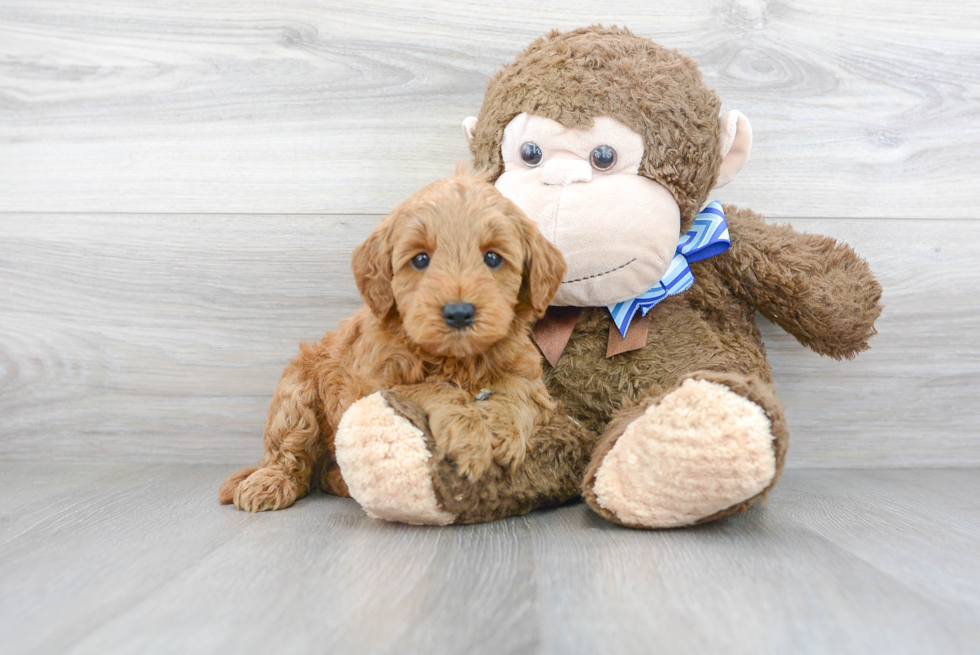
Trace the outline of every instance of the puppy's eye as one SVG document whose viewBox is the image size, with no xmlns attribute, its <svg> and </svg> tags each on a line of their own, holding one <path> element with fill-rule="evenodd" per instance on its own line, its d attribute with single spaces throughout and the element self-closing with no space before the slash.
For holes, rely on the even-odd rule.
<svg viewBox="0 0 980 655">
<path fill-rule="evenodd" d="M 590 155 L 590 162 L 595 169 L 602 171 L 610 169 L 616 163 L 616 152 L 612 147 L 605 145 L 600 145 L 593 150 Z"/>
<path fill-rule="evenodd" d="M 490 251 L 484 255 L 484 261 L 487 266 L 492 269 L 496 269 L 500 267 L 503 262 L 503 258 L 498 254 L 494 252 Z"/>
<path fill-rule="evenodd" d="M 420 253 L 411 259 L 411 263 L 413 267 L 417 270 L 422 270 L 426 268 L 429 264 L 430 260 L 429 256 L 425 253 Z"/>
<path fill-rule="evenodd" d="M 525 164 L 531 167 L 535 167 L 541 162 L 543 155 L 541 148 L 536 144 L 532 142 L 525 142 L 521 148 L 521 157 Z"/>
</svg>

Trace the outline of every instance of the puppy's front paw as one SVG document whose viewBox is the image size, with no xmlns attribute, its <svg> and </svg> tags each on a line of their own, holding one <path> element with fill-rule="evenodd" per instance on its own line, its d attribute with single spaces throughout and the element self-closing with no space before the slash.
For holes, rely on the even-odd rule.
<svg viewBox="0 0 980 655">
<path fill-rule="evenodd" d="M 456 462 L 459 473 L 468 480 L 472 482 L 478 481 L 490 467 L 493 462 L 493 456 L 491 448 L 479 448 L 465 447 L 455 451 L 451 450 L 449 451 L 451 455 Z"/>
<path fill-rule="evenodd" d="M 478 417 L 458 408 L 440 408 L 430 413 L 430 423 L 433 437 L 441 450 L 456 463 L 457 471 L 464 477 L 471 481 L 476 481 L 488 470 L 493 463 L 492 439 L 487 428 Z"/>
<path fill-rule="evenodd" d="M 521 435 L 512 435 L 502 438 L 495 435 L 492 448 L 493 456 L 493 460 L 499 465 L 505 468 L 513 469 L 521 465 L 525 459 L 527 446 L 526 441 Z"/>
<path fill-rule="evenodd" d="M 293 504 L 299 496 L 295 483 L 284 471 L 272 468 L 260 468 L 252 473 L 237 486 L 233 499 L 235 506 L 239 509 L 254 512 L 283 509 Z"/>
</svg>

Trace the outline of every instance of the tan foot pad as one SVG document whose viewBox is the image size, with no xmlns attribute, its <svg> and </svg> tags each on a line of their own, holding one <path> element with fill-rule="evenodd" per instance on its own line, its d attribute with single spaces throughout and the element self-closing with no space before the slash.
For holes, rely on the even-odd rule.
<svg viewBox="0 0 980 655">
<path fill-rule="evenodd" d="M 598 504 L 614 514 L 626 525 L 649 527 L 673 527 L 691 524 L 759 494 L 775 476 L 776 466 L 772 444 L 771 423 L 762 408 L 720 384 L 702 380 L 688 380 L 630 424 L 604 459 L 596 475 L 594 490 Z"/>
<path fill-rule="evenodd" d="M 351 495 L 372 518 L 415 524 L 447 525 L 456 517 L 438 507 L 428 463 L 431 455 L 426 447 L 423 433 L 405 418 L 395 413 L 379 392 L 357 401 L 343 414 L 335 438 L 336 458 Z"/>
</svg>

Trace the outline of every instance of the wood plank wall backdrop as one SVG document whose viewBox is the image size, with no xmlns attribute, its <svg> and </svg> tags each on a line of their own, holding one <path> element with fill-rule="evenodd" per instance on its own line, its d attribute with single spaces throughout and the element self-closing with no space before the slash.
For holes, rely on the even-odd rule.
<svg viewBox="0 0 980 655">
<path fill-rule="evenodd" d="M 258 457 L 264 410 L 282 367 L 302 340 L 315 339 L 360 305 L 349 271 L 349 253 L 384 213 L 416 188 L 451 171 L 455 160 L 468 156 L 458 127 L 462 118 L 477 112 L 487 76 L 542 32 L 598 23 L 623 25 L 694 56 L 728 108 L 739 108 L 751 118 L 756 137 L 752 160 L 716 198 L 754 208 L 775 221 L 848 240 L 869 260 L 884 285 L 886 306 L 872 350 L 850 363 L 819 358 L 770 324 L 763 327 L 793 435 L 789 466 L 955 466 L 980 464 L 980 222 L 975 217 L 980 141 L 980 3 L 915 0 L 615 2 L 580 0 L 558 2 L 255 1 L 7 0 L 0 5 L 0 458 L 18 460 L 94 460 L 246 463 Z"/>
</svg>

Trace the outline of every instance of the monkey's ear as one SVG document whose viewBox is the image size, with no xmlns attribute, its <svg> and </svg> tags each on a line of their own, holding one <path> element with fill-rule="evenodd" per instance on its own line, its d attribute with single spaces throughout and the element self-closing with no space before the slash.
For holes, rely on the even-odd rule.
<svg viewBox="0 0 980 655">
<path fill-rule="evenodd" d="M 737 110 L 732 110 L 720 117 L 720 129 L 719 140 L 722 162 L 715 188 L 719 188 L 727 184 L 734 178 L 748 158 L 750 153 L 752 141 L 752 128 L 746 116 Z"/>
<path fill-rule="evenodd" d="M 566 272 L 566 262 L 560 250 L 543 236 L 537 226 L 529 219 L 522 215 L 522 220 L 525 238 L 524 277 L 519 295 L 519 312 L 526 314 L 530 309 L 531 315 L 526 316 L 527 320 L 543 317 L 551 301 L 557 293 Z"/>
<path fill-rule="evenodd" d="M 392 272 L 390 238 L 390 218 L 386 218 L 371 234 L 365 241 L 354 250 L 352 258 L 352 268 L 356 284 L 362 297 L 375 316 L 382 318 L 388 315 L 394 304 L 394 296 L 391 284 L 393 274 Z"/>
<path fill-rule="evenodd" d="M 473 139 L 473 135 L 477 122 L 477 117 L 471 116 L 464 119 L 462 123 L 462 129 L 464 137 L 468 145 L 471 145 Z"/>
</svg>

